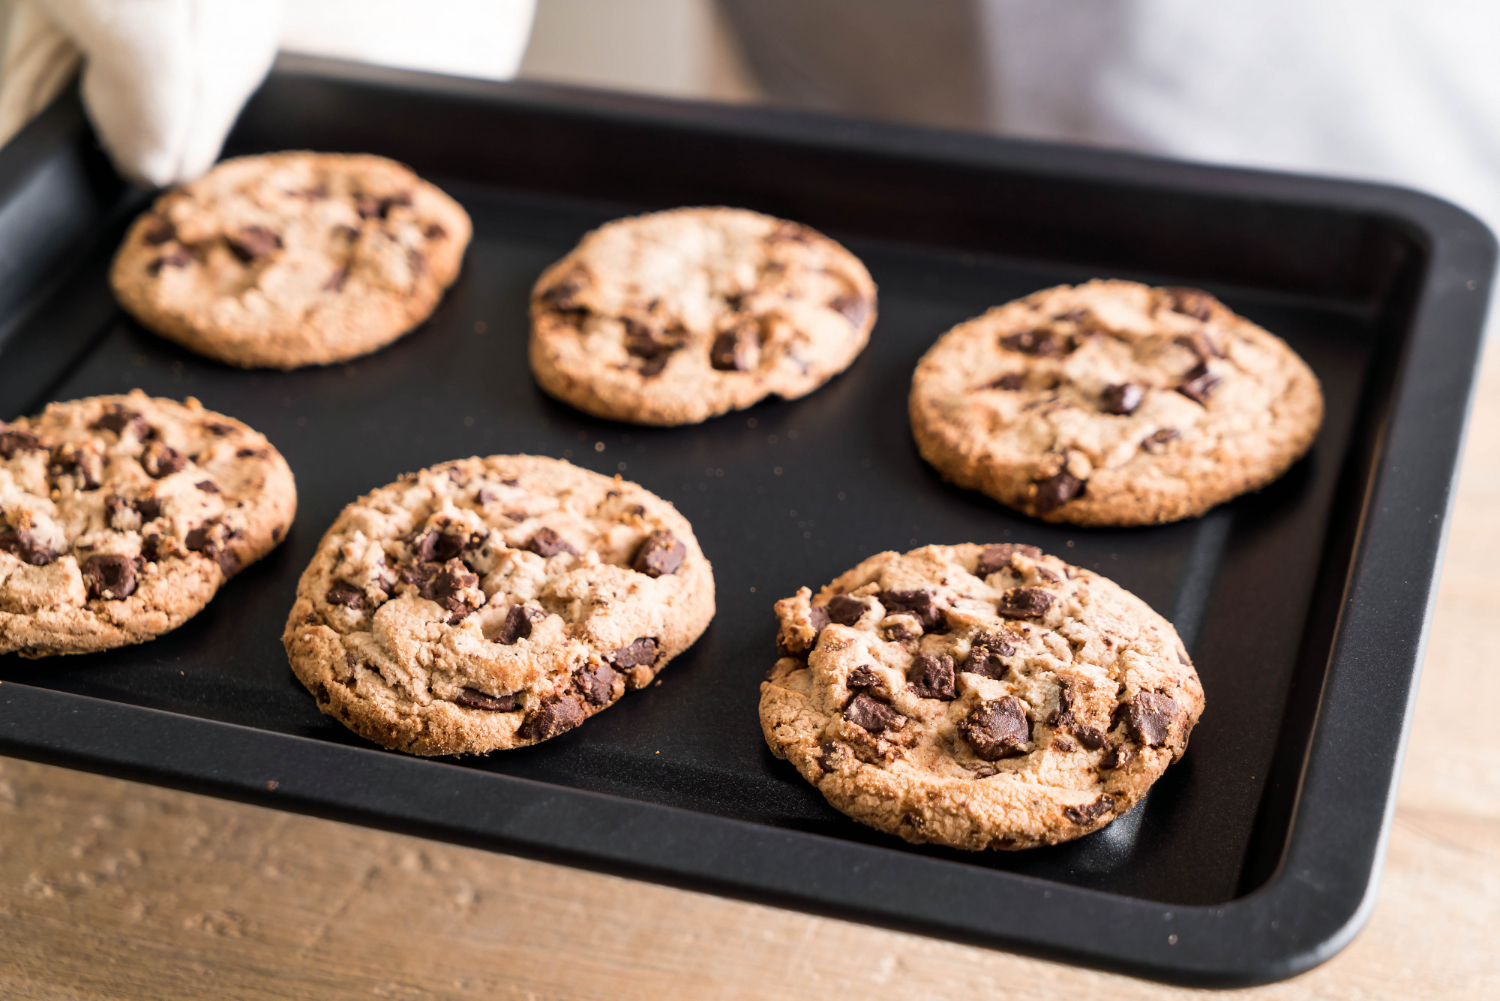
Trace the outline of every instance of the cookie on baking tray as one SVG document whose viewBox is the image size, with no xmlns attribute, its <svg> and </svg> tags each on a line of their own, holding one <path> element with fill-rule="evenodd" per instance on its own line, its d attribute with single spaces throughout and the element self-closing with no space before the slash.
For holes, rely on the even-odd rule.
<svg viewBox="0 0 1500 1001">
<path fill-rule="evenodd" d="M 697 640 L 715 613 L 713 573 L 687 522 L 672 505 L 633 483 L 583 470 L 561 460 L 523 455 L 464 459 L 432 467 L 374 491 L 345 508 L 321 542 L 300 583 L 283 638 L 292 667 L 324 712 L 381 746 L 424 755 L 481 753 L 533 744 L 571 729 L 627 694 L 648 685 L 665 665 Z"/>
<path fill-rule="evenodd" d="M 807 588 L 777 603 L 779 658 L 761 689 L 760 717 L 767 743 L 838 809 L 865 824 L 918 843 L 930 842 L 963 849 L 1021 849 L 1079 838 L 1129 811 L 1169 764 L 1180 758 L 1205 704 L 1200 682 L 1174 628 L 1140 599 L 1095 573 L 1069 565 L 1030 546 L 963 544 L 873 555 L 813 596 Z"/>
<path fill-rule="evenodd" d="M 677 209 L 613 221 L 586 235 L 577 247 L 543 273 L 532 292 L 530 362 L 537 381 L 548 394 L 596 416 L 649 425 L 686 425 L 751 405 L 771 395 L 791 400 L 811 392 L 848 367 L 865 346 L 876 317 L 876 287 L 862 263 L 839 244 L 806 226 L 741 209 L 713 207 Z"/>
<path fill-rule="evenodd" d="M 1142 525 L 1187 518 L 1278 479 L 1311 446 L 1322 420 L 1323 402 L 1318 380 L 1302 359 L 1282 340 L 1226 308 L 1207 292 L 1182 288 L 1154 288 L 1133 282 L 1096 280 L 1076 287 L 1057 286 L 1002 305 L 945 333 L 921 359 L 913 378 L 908 410 L 919 451 L 945 478 L 1047 521 L 1091 525 Z"/>
<path fill-rule="evenodd" d="M 400 164 L 378 156 L 287 152 L 227 159 L 197 181 L 165 194 L 131 226 L 111 268 L 111 283 L 121 304 L 147 328 L 198 353 L 238 366 L 286 369 L 344 361 L 380 349 L 428 318 L 457 274 L 472 230 L 468 215 L 453 199 Z"/>
<path fill-rule="evenodd" d="M 283 537 L 296 511 L 296 490 L 288 464 L 263 436 L 238 421 L 204 409 L 195 398 L 182 403 L 134 392 L 125 396 L 107 396 L 50 404 L 40 415 L 0 424 L 0 653 L 18 652 L 25 657 L 91 652 L 142 642 L 174 629 L 202 609 L 231 575 L 268 553 Z"/>
</svg>

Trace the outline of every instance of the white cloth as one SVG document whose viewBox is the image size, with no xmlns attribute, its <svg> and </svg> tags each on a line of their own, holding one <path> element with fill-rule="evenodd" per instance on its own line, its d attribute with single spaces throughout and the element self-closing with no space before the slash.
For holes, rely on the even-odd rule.
<svg viewBox="0 0 1500 1001">
<path fill-rule="evenodd" d="M 533 17 L 532 0 L 15 0 L 8 36 L 4 86 L 0 88 L 0 141 L 7 139 L 63 86 L 82 57 L 84 103 L 102 143 L 123 175 L 147 184 L 162 186 L 198 177 L 212 165 L 239 111 L 269 70 L 278 48 L 400 67 L 498 79 L 511 77 L 519 65 Z"/>
</svg>

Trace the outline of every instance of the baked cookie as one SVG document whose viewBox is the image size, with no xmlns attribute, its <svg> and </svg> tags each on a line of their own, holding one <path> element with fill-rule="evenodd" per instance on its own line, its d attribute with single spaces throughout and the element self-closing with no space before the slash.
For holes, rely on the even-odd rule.
<svg viewBox="0 0 1500 1001">
<path fill-rule="evenodd" d="M 283 638 L 292 667 L 323 711 L 375 743 L 418 755 L 481 753 L 536 743 L 575 727 L 629 692 L 645 687 L 670 660 L 695 642 L 715 613 L 713 573 L 687 522 L 670 504 L 633 483 L 583 470 L 561 460 L 529 456 L 494 456 L 450 462 L 407 476 L 348 505 L 325 535 L 301 582 Z"/>
<path fill-rule="evenodd" d="M 296 511 L 294 478 L 283 457 L 262 436 L 239 421 L 204 409 L 195 398 L 181 402 L 152 398 L 137 390 L 126 396 L 106 396 L 51 404 L 38 416 L 0 424 L 0 654 L 14 652 L 29 658 L 96 651 L 146 641 L 178 627 L 202 609 L 229 577 L 266 554 L 282 539 Z"/>
<path fill-rule="evenodd" d="M 916 843 L 929 842 L 965 849 L 1021 849 L 1079 838 L 1129 811 L 1169 764 L 1180 758 L 1205 704 L 1201 685 L 1173 627 L 1138 598 L 1104 578 L 1024 545 L 962 545 L 874 555 L 812 597 L 807 587 L 777 603 L 779 659 L 761 688 L 760 718 L 770 750 L 791 762 L 835 807 L 858 821 Z"/>
<path fill-rule="evenodd" d="M 1324 406 L 1317 378 L 1285 342 L 1223 306 L 1206 292 L 1182 288 L 1153 288 L 1133 282 L 1096 280 L 1076 287 L 1057 286 L 998 307 L 945 333 L 922 358 L 914 374 L 908 409 L 919 452 L 946 478 L 1046 521 L 1090 525 L 1142 525 L 1187 518 L 1275 480 L 1308 450 L 1320 427 Z"/>
<path fill-rule="evenodd" d="M 738 208 L 684 208 L 614 221 L 586 235 L 573 251 L 545 271 L 532 291 L 530 359 L 535 378 L 547 393 L 596 416 L 649 425 L 684 425 L 750 406 L 772 394 L 789 400 L 809 393 L 849 366 L 866 344 L 876 316 L 876 288 L 863 264 L 843 247 L 809 227 Z"/>
<path fill-rule="evenodd" d="M 378 156 L 287 152 L 225 160 L 201 179 L 165 194 L 131 226 L 111 268 L 111 284 L 120 303 L 145 326 L 197 353 L 237 366 L 286 369 L 344 361 L 382 348 L 426 319 L 457 275 L 472 230 L 468 215 L 453 199 L 400 164 Z"/>
</svg>

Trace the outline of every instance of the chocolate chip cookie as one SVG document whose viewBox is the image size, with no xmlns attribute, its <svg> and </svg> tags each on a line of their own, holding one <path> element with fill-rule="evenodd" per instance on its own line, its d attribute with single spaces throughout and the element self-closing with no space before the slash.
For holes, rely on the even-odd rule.
<svg viewBox="0 0 1500 1001">
<path fill-rule="evenodd" d="M 807 588 L 777 603 L 779 658 L 761 689 L 760 717 L 767 742 L 776 756 L 789 760 L 836 808 L 863 823 L 916 843 L 929 842 L 965 849 L 1022 849 L 1082 837 L 1129 811 L 1168 765 L 1181 757 L 1205 703 L 1200 682 L 1174 628 L 1141 600 L 1103 577 L 1026 546 L 965 544 L 874 555 L 813 596 Z"/>
<path fill-rule="evenodd" d="M 811 392 L 848 367 L 865 346 L 876 317 L 876 288 L 863 264 L 839 244 L 806 226 L 734 208 L 684 208 L 614 221 L 586 235 L 577 248 L 545 271 L 532 291 L 530 361 L 536 379 L 546 392 L 595 416 L 648 425 L 690 424 L 753 404 L 771 395 L 793 400 Z"/>
<path fill-rule="evenodd" d="M 567 731 L 627 694 L 649 685 L 664 666 L 696 640 L 714 615 L 714 580 L 689 524 L 670 504 L 635 484 L 586 471 L 561 460 L 529 456 L 493 456 L 444 463 L 377 489 L 345 508 L 323 539 L 301 581 L 283 638 L 292 667 L 324 712 L 382 746 L 422 755 L 481 753 L 533 744 Z"/>
<path fill-rule="evenodd" d="M 288 464 L 263 436 L 236 420 L 204 409 L 195 398 L 180 403 L 135 392 L 125 396 L 106 396 L 51 404 L 38 416 L 0 424 L 0 652 L 30 657 L 92 652 L 145 641 L 176 628 L 203 608 L 230 577 L 271 550 L 283 537 L 296 511 L 296 490 Z"/>
<path fill-rule="evenodd" d="M 111 282 L 119 302 L 147 328 L 200 354 L 237 366 L 286 369 L 344 361 L 383 347 L 428 318 L 457 274 L 472 230 L 468 216 L 453 199 L 400 164 L 378 156 L 286 152 L 225 160 L 201 179 L 164 195 L 132 225 L 112 265 Z"/>
<path fill-rule="evenodd" d="M 1076 287 L 1058 286 L 1000 306 L 945 333 L 924 356 L 915 371 L 909 403 L 912 427 L 920 452 L 944 477 L 1046 521 L 1090 525 L 1143 525 L 1196 516 L 1225 501 L 1274 481 L 1310 448 L 1322 421 L 1323 402 L 1318 380 L 1303 360 L 1282 340 L 1228 309 L 1206 292 L 1184 288 L 1154 288 L 1126 281 L 1093 281 Z"/>
</svg>

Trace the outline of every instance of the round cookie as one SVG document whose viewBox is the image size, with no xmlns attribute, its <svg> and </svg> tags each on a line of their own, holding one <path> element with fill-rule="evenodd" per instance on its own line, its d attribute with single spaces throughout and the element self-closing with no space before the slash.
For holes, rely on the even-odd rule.
<svg viewBox="0 0 1500 1001">
<path fill-rule="evenodd" d="M 625 695 L 648 685 L 668 662 L 697 640 L 715 613 L 713 572 L 687 522 L 672 505 L 633 483 L 584 470 L 560 460 L 523 455 L 465 459 L 435 466 L 373 491 L 345 508 L 321 542 L 300 583 L 283 638 L 292 667 L 324 712 L 382 746 L 422 755 L 481 753 L 536 743 L 572 728 Z"/>
<path fill-rule="evenodd" d="M 532 291 L 530 361 L 537 382 L 551 395 L 596 416 L 649 425 L 689 424 L 752 405 L 772 394 L 789 400 L 808 394 L 848 367 L 866 344 L 876 316 L 876 288 L 863 264 L 843 247 L 809 227 L 746 210 L 720 207 L 679 209 L 613 221 L 586 235 L 575 249 L 545 271 Z"/>
<path fill-rule="evenodd" d="M 1139 599 L 1112 582 L 1025 545 L 964 545 L 879 553 L 836 579 L 814 599 L 807 588 L 777 603 L 779 658 L 761 689 L 760 716 L 766 740 L 836 807 L 856 820 L 914 843 L 930 842 L 963 849 L 1021 849 L 1079 838 L 1129 811 L 1169 764 L 1180 758 L 1204 705 L 1202 687 L 1173 627 Z"/>
<path fill-rule="evenodd" d="M 154 399 L 137 390 L 126 396 L 106 396 L 51 404 L 38 416 L 0 424 L 0 654 L 18 651 L 23 658 L 90 652 L 146 641 L 177 627 L 201 610 L 230 576 L 267 554 L 282 538 L 296 511 L 296 487 L 286 462 L 263 436 L 238 421 L 204 409 L 197 400 Z"/>
<path fill-rule="evenodd" d="M 1182 288 L 1153 288 L 1133 282 L 1100 280 L 1047 289 L 991 310 L 946 332 L 923 357 L 914 374 L 908 409 L 919 452 L 947 479 L 1046 521 L 1090 525 L 1143 525 L 1188 518 L 1277 479 L 1310 448 L 1322 421 L 1323 401 L 1317 378 L 1297 354 L 1280 339 L 1229 310 L 1206 292 Z"/>
<path fill-rule="evenodd" d="M 227 159 L 197 181 L 165 194 L 131 226 L 113 263 L 109 280 L 121 304 L 145 326 L 195 352 L 236 366 L 286 369 L 344 361 L 380 349 L 428 318 L 457 274 L 472 230 L 468 215 L 453 199 L 400 164 L 378 156 L 287 152 Z"/>
</svg>

